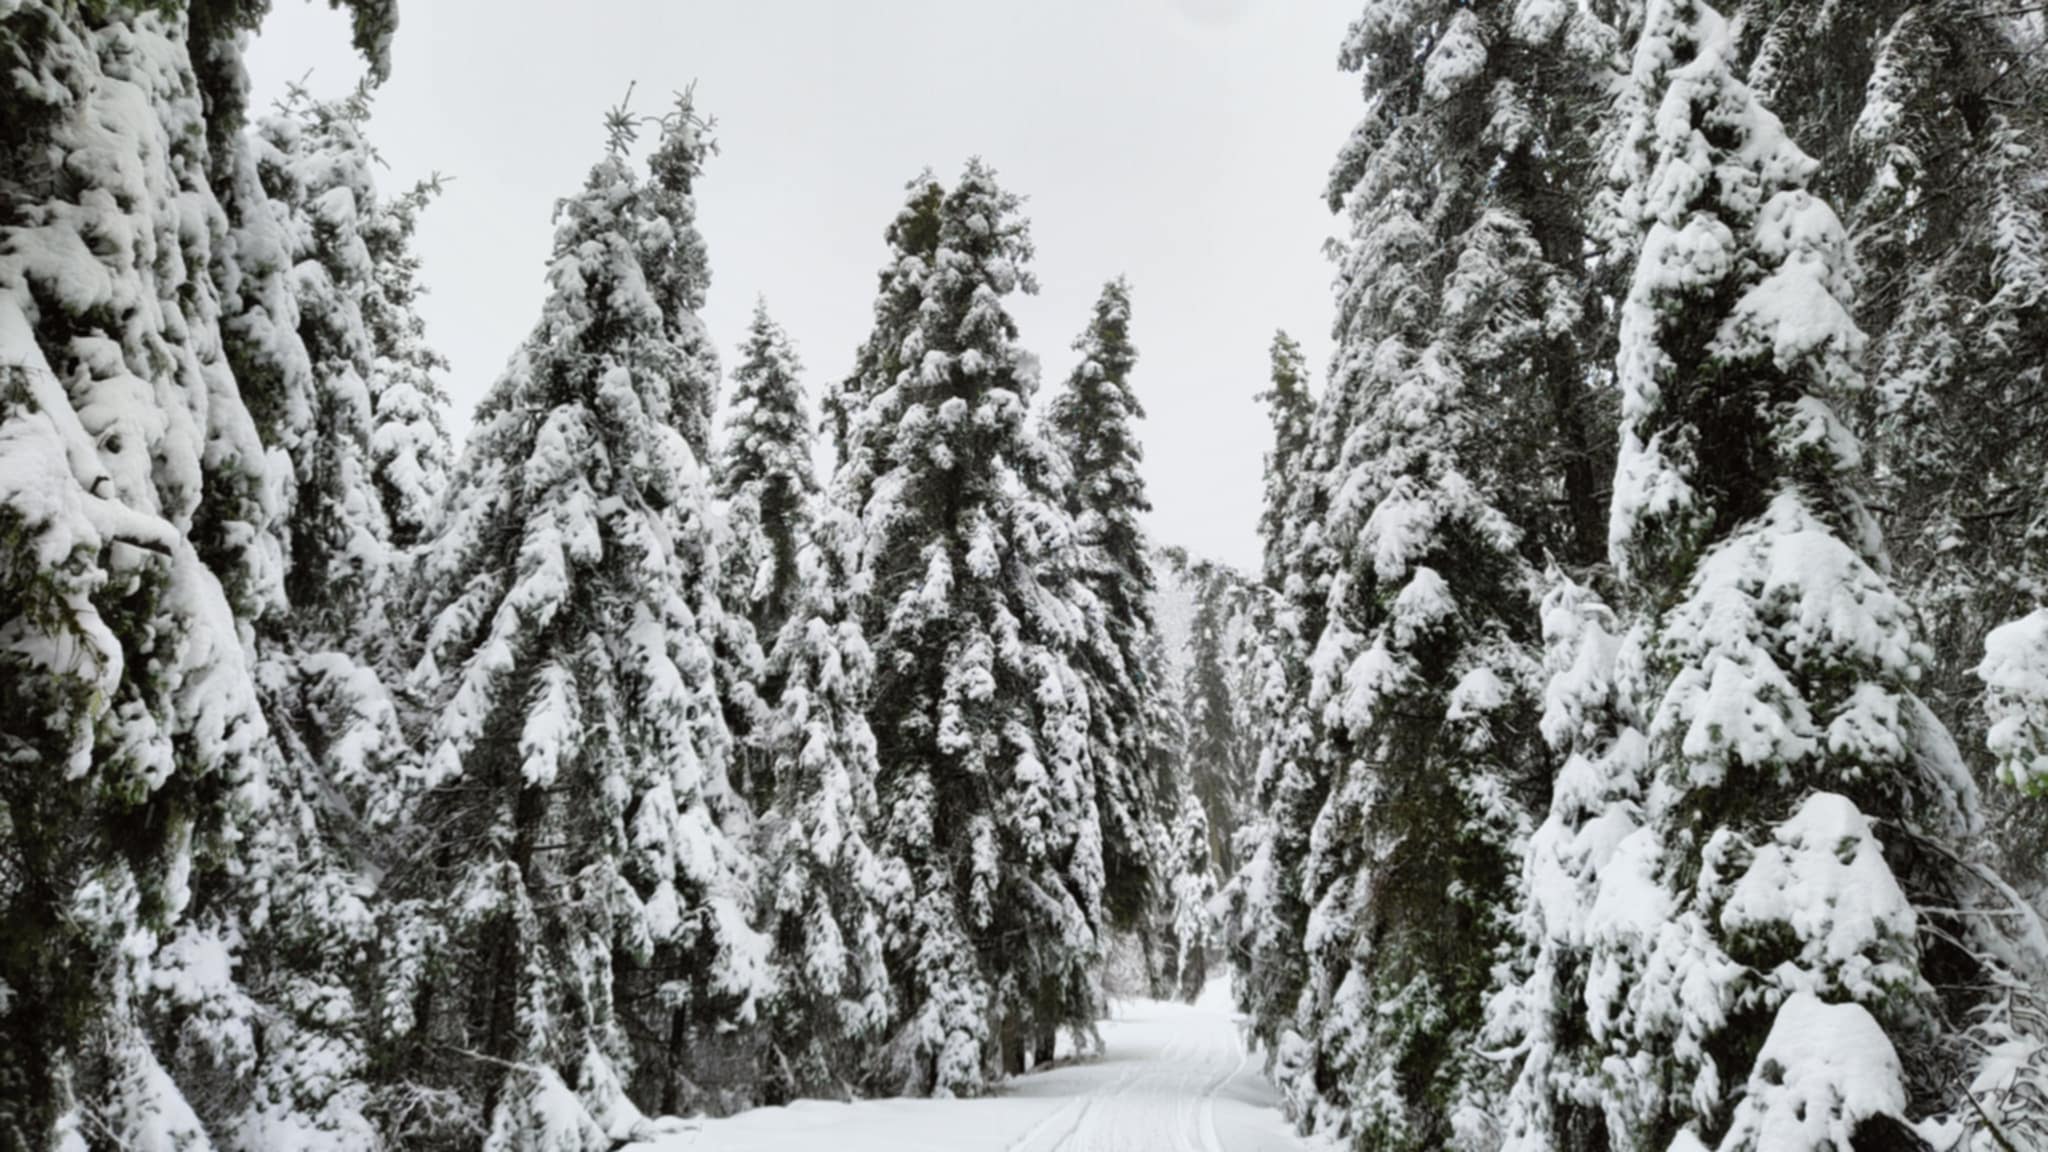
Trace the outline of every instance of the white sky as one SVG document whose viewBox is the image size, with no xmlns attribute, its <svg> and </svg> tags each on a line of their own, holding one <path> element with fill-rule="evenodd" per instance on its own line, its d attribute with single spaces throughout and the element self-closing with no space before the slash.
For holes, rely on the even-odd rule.
<svg viewBox="0 0 2048 1152">
<path fill-rule="evenodd" d="M 506 356 L 527 333 L 542 302 L 554 199 L 577 189 L 602 146 L 601 115 L 637 80 L 634 108 L 652 114 L 694 79 L 700 110 L 717 117 L 720 148 L 699 188 L 700 223 L 712 257 L 713 287 L 705 316 L 728 368 L 757 293 L 801 347 L 809 390 L 845 375 L 869 323 L 884 231 L 910 178 L 929 165 L 949 184 L 968 155 L 982 154 L 1029 204 L 1042 294 L 1012 301 L 1026 346 L 1043 358 L 1047 390 L 1063 382 L 1100 283 L 1121 272 L 1131 278 L 1154 537 L 1252 567 L 1267 422 L 1252 396 L 1264 387 L 1271 331 L 1283 326 L 1304 344 L 1318 373 L 1327 356 L 1332 274 L 1321 247 L 1338 226 L 1320 201 L 1326 169 L 1360 109 L 1353 78 L 1336 71 L 1335 54 L 1358 0 L 573 0 L 404 0 L 391 80 L 379 94 L 372 135 L 389 165 L 389 190 L 437 170 L 454 179 L 420 224 L 429 337 L 454 363 L 447 385 L 458 435 Z M 343 94 L 360 77 L 343 18 L 320 3 L 284 1 L 270 16 L 249 60 L 259 107 L 302 77 L 321 96 Z"/>
</svg>

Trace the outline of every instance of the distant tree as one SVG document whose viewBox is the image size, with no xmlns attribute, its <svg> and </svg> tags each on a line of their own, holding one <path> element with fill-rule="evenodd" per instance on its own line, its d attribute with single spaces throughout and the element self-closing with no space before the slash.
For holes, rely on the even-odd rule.
<svg viewBox="0 0 2048 1152">
<path fill-rule="evenodd" d="M 1216 894 L 1216 879 L 1209 853 L 1211 834 L 1202 804 L 1192 796 L 1185 797 L 1173 837 L 1171 893 L 1174 995 L 1191 1005 L 1196 1001 L 1208 981 L 1211 970 L 1210 953 L 1216 927 L 1210 905 Z"/>
<path fill-rule="evenodd" d="M 1237 869 L 1231 835 L 1241 822 L 1241 810 L 1250 782 L 1250 765 L 1245 761 L 1247 720 L 1236 701 L 1244 686 L 1238 673 L 1235 630 L 1242 625 L 1239 609 L 1246 591 L 1234 574 L 1213 563 L 1197 562 L 1188 566 L 1187 575 L 1195 600 L 1181 707 L 1186 728 L 1185 787 L 1202 806 L 1209 842 L 1207 855 L 1221 875 L 1234 875 Z"/>
<path fill-rule="evenodd" d="M 1258 529 L 1263 545 L 1262 579 L 1277 592 L 1284 583 L 1288 553 L 1294 542 L 1289 539 L 1289 517 L 1310 439 L 1314 408 L 1305 359 L 1299 345 L 1283 331 L 1276 331 L 1270 351 L 1271 364 L 1270 385 L 1257 396 L 1268 408 L 1273 434 L 1264 462 L 1264 502 Z"/>
</svg>

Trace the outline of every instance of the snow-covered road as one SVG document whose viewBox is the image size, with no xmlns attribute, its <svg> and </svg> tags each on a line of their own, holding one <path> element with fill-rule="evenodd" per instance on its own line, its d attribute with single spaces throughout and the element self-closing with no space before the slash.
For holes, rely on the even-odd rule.
<svg viewBox="0 0 2048 1152">
<path fill-rule="evenodd" d="M 1145 1001 L 1125 1004 L 1102 1028 L 1107 1050 L 1102 1056 L 1016 1079 L 995 1097 L 965 1101 L 885 1100 L 847 1104 L 804 1102 L 785 1108 L 759 1109 L 637 1147 L 643 1152 L 997 1152 L 1300 1152 L 1308 1146 L 1298 1140 L 1276 1108 L 1276 1095 L 1260 1073 L 1260 1059 L 1242 1046 L 1225 987 L 1219 980 L 1194 1007 Z"/>
</svg>

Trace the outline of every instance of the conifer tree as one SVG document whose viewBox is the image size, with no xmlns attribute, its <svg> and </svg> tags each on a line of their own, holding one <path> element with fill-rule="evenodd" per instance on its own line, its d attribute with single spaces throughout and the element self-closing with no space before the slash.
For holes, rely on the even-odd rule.
<svg viewBox="0 0 2048 1152">
<path fill-rule="evenodd" d="M 1197 1000 L 1209 977 L 1211 943 L 1216 927 L 1210 905 L 1216 894 L 1216 882 L 1208 847 L 1213 836 L 1202 804 L 1192 795 L 1184 797 L 1172 840 L 1171 916 L 1173 956 L 1173 995 L 1191 1004 Z"/>
<path fill-rule="evenodd" d="M 1129 379 L 1137 358 L 1129 336 L 1129 286 L 1120 278 L 1103 286 L 1089 325 L 1073 346 L 1082 357 L 1049 411 L 1050 434 L 1071 468 L 1066 500 L 1080 542 L 1081 582 L 1102 610 L 1086 643 L 1080 667 L 1090 686 L 1091 749 L 1102 819 L 1105 906 L 1115 927 L 1140 931 L 1150 948 L 1148 920 L 1162 869 L 1156 853 L 1165 840 L 1164 823 L 1171 818 L 1171 778 L 1157 779 L 1148 717 L 1166 688 L 1145 655 L 1156 631 L 1151 604 L 1155 588 L 1149 545 L 1139 517 L 1151 507 L 1139 469 L 1143 457 L 1133 424 L 1144 415 Z"/>
<path fill-rule="evenodd" d="M 642 1127 L 635 1104 L 670 1114 L 692 1104 L 690 1070 L 730 1024 L 751 1020 L 769 983 L 764 944 L 748 924 L 754 870 L 734 825 L 745 816 L 724 782 L 728 748 L 712 654 L 719 613 L 708 482 L 687 436 L 694 396 L 704 388 L 693 305 L 702 299 L 703 255 L 688 204 L 708 143 L 686 95 L 665 119 L 646 176 L 628 158 L 637 125 L 621 110 L 610 117 L 610 144 L 580 193 L 561 202 L 543 316 L 478 411 L 476 430 L 452 479 L 445 516 L 420 566 L 422 625 L 414 687 L 432 707 L 422 739 L 428 754 L 406 817 L 416 841 L 386 886 L 413 910 L 390 966 L 391 1041 L 420 1082 L 459 1092 L 495 1148 L 583 1147 L 581 1128 L 624 1139 Z M 455 1037 L 483 1059 L 449 1055 Z"/>
<path fill-rule="evenodd" d="M 432 510 L 445 488 L 453 454 L 445 422 L 447 399 L 436 378 L 450 368 L 446 358 L 426 342 L 424 323 L 416 309 L 426 287 L 419 283 L 420 261 L 412 247 L 419 214 L 442 190 L 438 175 L 378 204 L 376 213 L 362 225 L 364 243 L 369 248 L 377 289 L 366 297 L 362 306 L 375 354 L 370 387 L 374 402 L 374 424 L 371 441 L 372 477 L 390 526 L 391 545 L 403 555 L 423 542 Z"/>
<path fill-rule="evenodd" d="M 138 4 L 13 4 L 0 31 L 13 65 L 0 91 L 0 355 L 0 617 L 5 617 L 6 771 L 0 793 L 0 1050 L 0 1142 L 12 1147 L 257 1145 L 251 1112 L 298 1132 L 321 1128 L 339 1144 L 364 1137 L 355 1101 L 274 1097 L 255 1042 L 257 1021 L 288 1003 L 241 968 L 248 932 L 293 892 L 268 841 L 291 815 L 276 799 L 275 751 L 247 659 L 257 618 L 283 604 L 279 491 L 253 409 L 224 346 L 239 317 L 240 259 L 222 203 L 220 174 L 246 170 L 239 35 L 261 10 L 164 11 Z"/>
<path fill-rule="evenodd" d="M 1587 453 L 1587 317 L 1597 305 L 1575 190 L 1591 188 L 1594 169 L 1582 121 L 1599 92 L 1591 70 L 1555 48 L 1563 21 L 1590 21 L 1586 9 L 1492 4 L 1371 5 L 1352 31 L 1345 62 L 1365 75 L 1369 111 L 1333 175 L 1332 199 L 1349 205 L 1354 226 L 1340 287 L 1338 348 L 1318 434 L 1328 454 L 1317 538 L 1328 582 L 1307 592 L 1323 601 L 1307 658 L 1308 762 L 1322 773 L 1324 795 L 1301 857 L 1300 892 L 1309 903 L 1306 983 L 1279 1069 L 1301 1121 L 1382 1148 L 1432 1148 L 1477 1136 L 1495 1110 L 1496 1072 L 1474 1052 L 1530 815 L 1548 795 L 1548 762 L 1536 737 L 1536 556 L 1582 554 L 1599 541 L 1596 456 Z"/>
<path fill-rule="evenodd" d="M 875 851 L 877 750 L 865 713 L 875 665 L 856 615 L 852 582 L 860 558 L 859 526 L 833 504 L 792 559 L 798 565 L 799 597 L 769 656 L 768 677 L 779 686 L 769 738 L 775 790 L 762 830 L 767 909 L 779 980 L 766 1009 L 771 1033 L 769 1065 L 763 1070 L 771 1100 L 806 1095 L 846 1096 L 866 1086 L 875 1054 L 885 1042 L 894 1007 L 883 948 L 882 913 L 909 884 L 900 864 Z"/>
<path fill-rule="evenodd" d="M 1270 385 L 1257 398 L 1268 407 L 1273 433 L 1264 464 L 1264 500 L 1258 532 L 1264 545 L 1262 577 L 1269 587 L 1279 590 L 1284 582 L 1289 547 L 1288 518 L 1311 432 L 1314 404 L 1309 387 L 1305 358 L 1298 344 L 1283 331 L 1276 331 L 1270 351 L 1271 364 Z"/>
<path fill-rule="evenodd" d="M 1235 607 L 1244 590 L 1235 587 L 1234 575 L 1218 565 L 1200 561 L 1187 568 L 1194 586 L 1195 610 L 1188 641 L 1187 670 L 1181 707 L 1187 730 L 1185 760 L 1186 789 L 1202 806 L 1209 841 L 1207 856 L 1223 876 L 1237 872 L 1230 831 L 1238 826 L 1240 809 L 1249 783 L 1239 712 L 1234 702 L 1241 688 L 1235 677 L 1232 629 L 1238 621 Z"/>
<path fill-rule="evenodd" d="M 1089 621 L 1073 579 L 1074 531 L 1054 490 L 1060 462 L 1025 419 L 1036 381 L 1002 297 L 1035 286 L 1026 267 L 1032 249 L 1016 196 L 1000 189 L 988 167 L 974 160 L 951 191 L 921 176 L 888 235 L 892 251 L 857 377 L 835 398 L 846 432 L 835 496 L 865 524 L 863 618 L 877 667 L 869 715 L 881 766 L 882 844 L 907 870 L 909 884 L 888 910 L 887 947 L 899 1018 L 889 1051 L 892 1086 L 940 1095 L 979 1093 L 997 1068 L 1020 1071 L 1027 1042 L 1057 1026 L 1085 1027 L 1094 1016 L 1103 877 L 1094 778 L 1088 758 L 1088 687 L 1070 659 Z"/>
<path fill-rule="evenodd" d="M 1852 313 L 1870 338 L 1861 365 L 1873 387 L 1844 413 L 1867 445 L 1873 509 L 1883 524 L 1899 587 L 1925 622 L 1921 634 L 1933 651 L 1917 690 L 1955 735 L 1986 794 L 1990 836 L 2003 871 L 2032 888 L 2048 883 L 2048 810 L 1997 786 L 1973 674 L 1990 631 L 2048 603 L 2048 450 L 2038 422 L 2010 415 L 2048 409 L 2048 227 L 2048 110 L 2038 96 L 2048 75 L 2048 33 L 2034 13 L 1944 0 L 1882 0 L 1840 8 L 1811 0 L 1748 0 L 1731 12 L 1747 80 L 1821 165 L 1813 187 L 1842 213 L 1860 281 Z"/>
<path fill-rule="evenodd" d="M 245 1147 L 266 1147 L 321 1139 L 342 1148 L 374 1145 L 368 1084 L 374 993 L 368 971 L 377 931 L 367 878 L 387 868 L 381 836 L 365 835 L 368 825 L 393 811 L 410 752 L 388 683 L 405 543 L 384 506 L 377 447 L 388 394 L 413 407 L 411 516 L 422 515 L 435 478 L 426 467 L 446 450 L 430 371 L 441 362 L 424 344 L 406 284 L 417 264 L 406 246 L 411 224 L 395 230 L 375 185 L 376 154 L 364 135 L 370 93 L 360 90 L 342 101 L 318 102 L 297 91 L 252 131 L 246 146 L 257 183 L 236 184 L 242 216 L 233 240 L 248 255 L 281 255 L 289 297 L 279 296 L 247 267 L 241 271 L 267 307 L 245 316 L 229 351 L 282 391 L 267 394 L 276 448 L 290 465 L 284 501 L 287 611 L 270 615 L 258 631 L 262 693 L 278 751 L 272 821 L 251 842 L 274 886 L 254 891 L 242 971 L 254 994 L 272 1008 L 256 1068 L 258 1088 L 235 1132 Z M 290 333 L 268 328 L 272 306 L 295 325 Z M 393 355 L 404 357 L 415 379 L 393 379 Z"/>
<path fill-rule="evenodd" d="M 739 590 L 757 636 L 772 640 L 795 608 L 800 586 L 796 558 L 809 533 L 809 515 L 818 487 L 810 453 L 810 432 L 800 380 L 801 366 L 785 332 L 770 318 L 764 301 L 757 303 L 734 377 L 734 392 L 726 418 L 726 435 L 717 481 L 720 495 L 729 502 L 744 581 Z"/>
<path fill-rule="evenodd" d="M 1836 413 L 1863 389 L 1844 228 L 1807 183 L 1815 168 L 1738 74 L 1729 24 L 1699 0 L 1660 0 L 1649 6 L 1624 107 L 1621 211 L 1641 235 L 1619 339 L 1624 422 L 1611 525 L 1614 564 L 1638 627 L 1639 705 L 1644 731 L 1640 819 L 1629 813 L 1625 736 L 1613 771 L 1585 795 L 1635 826 L 1611 828 L 1586 921 L 1585 1031 L 1571 1034 L 1607 1054 L 1601 1125 L 1613 1146 L 1789 1150 L 1905 1144 L 1908 1102 L 1941 1091 L 1925 944 L 1909 886 L 1930 893 L 1941 884 L 1924 865 L 1924 845 L 1951 840 L 1971 825 L 1973 790 L 1951 742 L 1911 687 L 1926 652 L 1911 636 L 1911 611 L 1886 579 L 1878 533 L 1857 489 L 1858 444 Z"/>
</svg>

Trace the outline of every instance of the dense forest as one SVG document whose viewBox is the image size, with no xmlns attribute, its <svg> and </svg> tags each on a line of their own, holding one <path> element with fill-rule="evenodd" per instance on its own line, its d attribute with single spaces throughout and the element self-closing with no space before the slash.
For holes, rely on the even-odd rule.
<svg viewBox="0 0 2048 1152">
<path fill-rule="evenodd" d="M 602 1150 L 676 1131 L 677 1119 L 816 1097 L 977 1096 L 1096 1039 L 1111 994 L 1192 999 L 1222 974 L 1299 1129 L 1361 1152 L 2019 1152 L 2048 1144 L 2048 8 L 1987 0 L 1365 0 L 1337 59 L 1361 81 L 1362 111 L 1325 188 L 1337 228 L 1335 354 L 1320 377 L 1284 332 L 1255 391 L 1270 412 L 1259 570 L 1241 573 L 1150 538 L 1136 389 L 1145 286 L 1113 279 L 1075 325 L 1076 369 L 1045 382 L 1010 310 L 1037 287 L 1023 201 L 986 161 L 913 177 L 879 236 L 871 329 L 845 379 L 815 379 L 764 302 L 737 348 L 719 349 L 701 319 L 715 264 L 694 196 L 717 172 L 717 134 L 693 93 L 592 114 L 589 176 L 557 203 L 543 308 L 455 444 L 415 238 L 440 186 L 387 187 L 370 132 L 399 17 L 395 0 L 341 0 L 369 77 L 352 97 L 253 107 L 244 58 L 269 0 L 0 0 L 0 1150 Z"/>
</svg>

